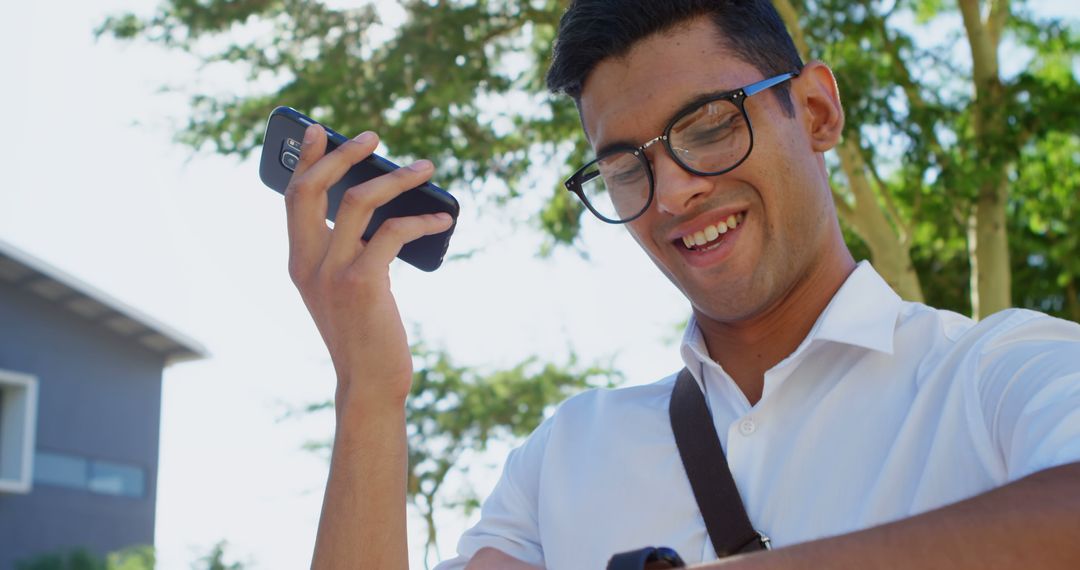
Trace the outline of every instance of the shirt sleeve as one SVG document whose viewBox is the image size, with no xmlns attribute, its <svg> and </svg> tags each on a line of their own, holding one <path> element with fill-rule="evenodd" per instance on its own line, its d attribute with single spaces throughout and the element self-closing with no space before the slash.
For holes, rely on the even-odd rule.
<svg viewBox="0 0 1080 570">
<path fill-rule="evenodd" d="M 549 418 L 538 427 L 522 446 L 515 449 L 509 454 L 499 481 L 491 494 L 482 504 L 480 521 L 462 536 L 458 544 L 456 557 L 440 563 L 435 570 L 462 570 L 477 552 L 486 547 L 492 547 L 525 562 L 544 567 L 544 558 L 539 535 L 538 514 L 541 467 L 549 436 L 553 418 Z"/>
<path fill-rule="evenodd" d="M 1029 311 L 1016 311 L 997 327 L 1002 333 L 994 335 L 980 353 L 978 377 L 982 413 L 994 445 L 1004 462 L 1007 479 L 1012 481 L 1051 467 L 1080 461 L 1080 328 L 1077 324 Z"/>
</svg>

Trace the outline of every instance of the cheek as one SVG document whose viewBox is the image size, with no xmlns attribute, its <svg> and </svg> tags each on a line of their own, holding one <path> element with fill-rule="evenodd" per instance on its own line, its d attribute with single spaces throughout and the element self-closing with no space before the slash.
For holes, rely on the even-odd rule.
<svg viewBox="0 0 1080 570">
<path fill-rule="evenodd" d="M 671 260 L 665 260 L 664 256 L 661 252 L 661 244 L 657 244 L 652 238 L 652 234 L 648 231 L 651 226 L 644 218 L 648 218 L 648 213 L 644 216 L 626 225 L 626 229 L 631 236 L 665 277 L 674 284 L 681 290 L 682 286 L 676 278 L 668 265 Z"/>
<path fill-rule="evenodd" d="M 764 215 L 761 221 L 762 247 L 785 258 L 801 258 L 816 246 L 822 234 L 824 205 L 817 185 L 808 180 L 801 165 L 786 161 L 778 161 L 780 166 L 772 169 L 758 187 L 761 197 Z"/>
<path fill-rule="evenodd" d="M 642 221 L 642 218 L 647 217 L 647 213 L 646 215 L 632 222 L 625 224 L 624 226 L 626 230 L 638 245 L 648 252 L 651 249 L 647 231 Z"/>
</svg>

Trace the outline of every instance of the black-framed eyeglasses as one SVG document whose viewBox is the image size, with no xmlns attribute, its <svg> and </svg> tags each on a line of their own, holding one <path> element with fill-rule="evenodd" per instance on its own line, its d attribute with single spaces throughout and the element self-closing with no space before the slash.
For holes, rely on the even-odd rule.
<svg viewBox="0 0 1080 570">
<path fill-rule="evenodd" d="M 661 141 L 672 159 L 686 171 L 699 176 L 715 176 L 731 171 L 747 159 L 753 147 L 753 131 L 745 106 L 745 98 L 798 76 L 798 71 L 775 76 L 737 89 L 705 97 L 692 103 L 676 114 L 661 134 L 639 146 L 617 145 L 604 150 L 593 160 L 573 174 L 563 185 L 577 195 L 591 212 L 605 222 L 616 224 L 629 222 L 640 216 L 649 208 L 655 194 L 654 173 L 644 150 Z"/>
</svg>

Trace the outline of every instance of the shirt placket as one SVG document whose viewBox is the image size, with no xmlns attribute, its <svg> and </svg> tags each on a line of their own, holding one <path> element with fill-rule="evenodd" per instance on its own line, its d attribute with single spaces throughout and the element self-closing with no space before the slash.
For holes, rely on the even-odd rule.
<svg viewBox="0 0 1080 570">
<path fill-rule="evenodd" d="M 763 483 L 755 475 L 765 462 L 769 435 L 770 419 L 782 412 L 776 411 L 775 398 L 769 398 L 770 393 L 775 392 L 788 378 L 794 371 L 804 355 L 798 354 L 766 372 L 764 376 L 764 384 L 766 388 L 760 401 L 730 423 L 727 428 L 727 443 L 725 451 L 729 467 L 749 517 L 756 530 L 768 535 L 770 530 L 760 527 L 760 514 L 764 506 L 763 499 L 763 490 L 758 487 Z"/>
</svg>

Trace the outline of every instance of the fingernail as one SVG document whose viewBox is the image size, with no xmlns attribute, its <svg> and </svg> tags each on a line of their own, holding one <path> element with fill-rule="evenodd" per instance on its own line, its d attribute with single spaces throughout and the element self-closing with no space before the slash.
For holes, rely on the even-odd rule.
<svg viewBox="0 0 1080 570">
<path fill-rule="evenodd" d="M 432 166 L 431 161 L 425 159 L 421 159 L 416 161 L 408 166 L 407 168 L 413 171 L 418 172 L 423 172 L 429 170 Z"/>
<path fill-rule="evenodd" d="M 353 139 L 357 142 L 364 143 L 368 143 L 372 141 L 376 134 L 370 131 L 365 131 Z"/>
<path fill-rule="evenodd" d="M 318 126 L 313 124 L 307 127 L 304 133 L 302 145 L 306 145 L 310 144 L 313 140 L 318 127 Z"/>
<path fill-rule="evenodd" d="M 436 218 L 440 221 L 450 221 L 452 218 L 450 214 L 445 212 L 442 212 L 435 214 Z"/>
</svg>

